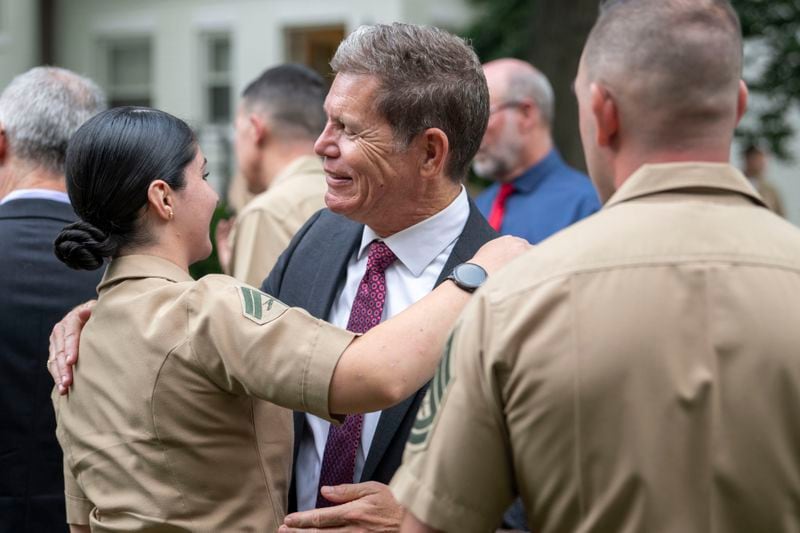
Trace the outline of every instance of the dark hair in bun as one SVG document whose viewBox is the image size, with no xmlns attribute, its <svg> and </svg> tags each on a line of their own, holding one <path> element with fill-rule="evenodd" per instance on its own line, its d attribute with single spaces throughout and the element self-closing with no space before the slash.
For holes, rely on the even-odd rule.
<svg viewBox="0 0 800 533">
<path fill-rule="evenodd" d="M 184 172 L 195 156 L 197 149 L 195 136 L 186 123 L 168 113 L 150 108 L 134 107 L 121 107 L 108 110 L 95 116 L 82 125 L 71 138 L 67 149 L 65 171 L 68 194 L 74 210 L 81 220 L 65 227 L 55 241 L 55 255 L 71 268 L 92 270 L 100 267 L 105 259 L 117 256 L 122 248 L 147 242 L 148 237 L 138 223 L 141 210 L 147 203 L 147 189 L 153 180 L 162 179 L 176 191 L 185 187 Z"/>
</svg>

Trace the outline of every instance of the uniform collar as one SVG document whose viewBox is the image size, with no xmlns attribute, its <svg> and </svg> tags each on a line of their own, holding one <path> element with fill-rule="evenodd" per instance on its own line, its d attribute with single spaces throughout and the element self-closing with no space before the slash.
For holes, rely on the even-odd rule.
<svg viewBox="0 0 800 533">
<path fill-rule="evenodd" d="M 743 174 L 729 164 L 715 163 L 690 162 L 684 163 L 645 164 L 631 175 L 606 203 L 605 208 L 641 197 L 690 189 L 703 189 L 738 194 L 761 206 L 766 205 Z"/>
<path fill-rule="evenodd" d="M 469 200 L 465 189 L 462 185 L 460 194 L 446 208 L 432 216 L 414 225 L 386 238 L 381 238 L 369 226 L 364 226 L 361 244 L 356 258 L 362 258 L 373 240 L 382 240 L 405 266 L 417 277 L 461 234 L 469 216 Z"/>
<path fill-rule="evenodd" d="M 151 255 L 127 255 L 113 259 L 109 265 L 98 287 L 98 292 L 114 284 L 127 279 L 159 278 L 174 282 L 192 281 L 190 274 L 175 264 L 163 258 Z"/>
<path fill-rule="evenodd" d="M 512 181 L 515 190 L 522 192 L 529 193 L 534 191 L 542 180 L 564 164 L 563 160 L 557 150 L 554 148 L 541 160 Z"/>
<path fill-rule="evenodd" d="M 312 174 L 322 174 L 322 164 L 320 158 L 316 156 L 309 155 L 299 157 L 291 161 L 273 180 L 272 185 L 299 175 Z"/>
</svg>

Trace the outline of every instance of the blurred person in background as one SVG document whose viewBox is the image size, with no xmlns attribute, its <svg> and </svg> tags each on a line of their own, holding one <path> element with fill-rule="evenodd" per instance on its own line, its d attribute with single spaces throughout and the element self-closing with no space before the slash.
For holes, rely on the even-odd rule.
<svg viewBox="0 0 800 533">
<path fill-rule="evenodd" d="M 496 182 L 476 198 L 476 203 L 493 228 L 501 234 L 519 236 L 535 244 L 575 222 L 597 211 L 600 206 L 596 190 L 586 175 L 566 165 L 554 145 L 551 132 L 554 119 L 554 96 L 549 80 L 529 63 L 517 59 L 505 58 L 486 63 L 483 67 L 489 89 L 490 101 L 490 119 L 480 147 L 473 161 L 473 171 L 480 176 Z"/>
<path fill-rule="evenodd" d="M 53 254 L 53 241 L 63 226 L 76 218 L 67 196 L 63 167 L 68 140 L 77 127 L 106 106 L 104 93 L 91 81 L 61 68 L 37 67 L 14 78 L 0 96 L 0 233 L 0 273 L 0 403 L 3 407 L 0 421 L 0 532 L 8 533 L 65 531 L 65 523 L 62 457 L 55 435 L 55 420 L 49 399 L 52 383 L 46 369 L 48 335 L 54 324 L 70 309 L 94 295 L 102 272 L 79 272 L 67 268 Z"/>
<path fill-rule="evenodd" d="M 780 193 L 771 181 L 767 179 L 766 174 L 768 163 L 768 158 L 766 153 L 758 146 L 754 144 L 749 144 L 742 153 L 742 157 L 744 165 L 743 171 L 769 208 L 777 214 L 781 216 L 785 216 L 783 204 Z"/>
<path fill-rule="evenodd" d="M 288 64 L 268 69 L 249 84 L 243 93 L 235 121 L 235 146 L 238 168 L 251 193 L 257 194 L 238 214 L 235 220 L 222 222 L 217 231 L 217 242 L 220 261 L 225 271 L 234 277 L 255 286 L 260 285 L 296 232 L 309 217 L 324 206 L 325 180 L 320 159 L 314 152 L 314 141 L 323 129 L 326 119 L 323 104 L 327 91 L 325 81 L 314 71 L 302 65 Z"/>
</svg>

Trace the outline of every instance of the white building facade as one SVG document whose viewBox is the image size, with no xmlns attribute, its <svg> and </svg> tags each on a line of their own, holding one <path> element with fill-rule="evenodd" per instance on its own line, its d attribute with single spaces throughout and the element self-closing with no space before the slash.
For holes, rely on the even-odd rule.
<svg viewBox="0 0 800 533">
<path fill-rule="evenodd" d="M 201 135 L 200 141 L 209 160 L 216 189 L 224 191 L 232 168 L 231 125 L 238 96 L 247 84 L 268 67 L 287 62 L 304 63 L 327 75 L 329 60 L 342 38 L 361 24 L 398 21 L 433 25 L 458 31 L 469 25 L 471 13 L 465 0 L 385 0 L 377 1 L 357 0 L 0 0 L 0 86 L 5 86 L 13 76 L 44 61 L 87 75 L 104 87 L 112 105 L 146 105 L 163 109 L 189 122 Z"/>
</svg>

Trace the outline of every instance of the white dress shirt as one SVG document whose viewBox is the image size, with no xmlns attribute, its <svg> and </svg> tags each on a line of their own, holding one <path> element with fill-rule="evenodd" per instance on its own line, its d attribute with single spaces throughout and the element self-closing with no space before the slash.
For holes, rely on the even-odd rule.
<svg viewBox="0 0 800 533">
<path fill-rule="evenodd" d="M 392 317 L 431 292 L 457 240 L 464 228 L 469 215 L 469 204 L 466 192 L 463 186 L 461 192 L 451 204 L 439 213 L 383 240 L 369 227 L 364 228 L 360 247 L 355 255 L 349 260 L 345 282 L 334 301 L 328 321 L 342 328 L 346 328 L 357 289 L 366 270 L 369 245 L 374 240 L 382 240 L 398 258 L 385 272 L 387 291 L 382 317 L 382 321 Z M 307 414 L 307 428 L 299 445 L 295 474 L 298 510 L 315 509 L 322 461 L 330 425 L 326 420 Z M 361 443 L 357 452 L 354 476 L 354 483 L 360 479 L 381 412 L 379 411 L 364 415 Z"/>
</svg>

